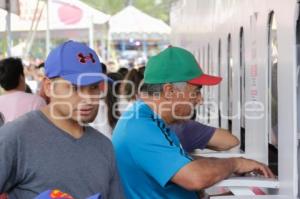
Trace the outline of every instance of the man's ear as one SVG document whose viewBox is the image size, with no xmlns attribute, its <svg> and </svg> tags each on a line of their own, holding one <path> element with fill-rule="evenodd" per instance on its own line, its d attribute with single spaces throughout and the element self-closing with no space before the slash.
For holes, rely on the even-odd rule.
<svg viewBox="0 0 300 199">
<path fill-rule="evenodd" d="M 99 83 L 98 86 L 98 87 L 100 91 L 100 98 L 102 99 L 106 98 L 106 95 L 107 97 L 109 90 L 108 92 L 108 89 L 112 89 L 110 91 L 112 94 L 113 95 L 115 95 L 115 92 L 113 90 L 114 88 L 112 83 L 110 83 L 103 81 Z M 109 83 L 110 84 L 110 88 L 109 85 Z M 116 95 L 118 95 L 117 93 Z"/>
<path fill-rule="evenodd" d="M 51 92 L 54 92 L 50 90 L 52 89 L 52 88 L 51 84 L 52 84 L 51 80 L 46 77 L 43 77 L 42 84 L 43 89 L 42 87 L 42 89 L 44 93 L 43 94 L 48 97 L 50 98 L 51 96 Z"/>
<path fill-rule="evenodd" d="M 108 82 L 105 82 L 103 81 L 99 83 L 99 89 L 101 92 L 105 92 L 108 88 Z"/>
<path fill-rule="evenodd" d="M 162 96 L 163 97 L 168 100 L 169 100 L 173 97 L 174 93 L 174 89 L 173 85 L 168 83 L 167 85 L 166 83 L 163 87 L 163 91 Z"/>
</svg>

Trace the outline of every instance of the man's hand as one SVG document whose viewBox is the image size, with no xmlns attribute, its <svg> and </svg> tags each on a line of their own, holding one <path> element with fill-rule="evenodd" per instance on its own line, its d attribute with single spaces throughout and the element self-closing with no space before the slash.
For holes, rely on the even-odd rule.
<svg viewBox="0 0 300 199">
<path fill-rule="evenodd" d="M 275 178 L 275 176 L 269 168 L 268 166 L 262 163 L 258 162 L 257 161 L 243 158 L 236 158 L 234 159 L 235 163 L 235 166 L 234 173 L 238 174 L 242 174 L 251 172 L 255 172 L 268 178 Z"/>
</svg>

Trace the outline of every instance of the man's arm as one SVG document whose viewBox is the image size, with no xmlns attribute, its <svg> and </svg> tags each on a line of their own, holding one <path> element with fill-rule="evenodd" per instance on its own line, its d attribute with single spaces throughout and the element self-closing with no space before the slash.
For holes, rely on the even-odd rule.
<svg viewBox="0 0 300 199">
<path fill-rule="evenodd" d="M 217 129 L 216 129 L 213 135 L 209 141 L 207 145 L 207 148 L 218 151 L 221 151 L 228 150 L 240 144 L 240 142 L 230 131 L 223 129 L 219 128 Z"/>
<path fill-rule="evenodd" d="M 113 178 L 110 183 L 110 187 L 109 198 L 118 199 L 123 199 L 125 198 L 123 190 L 120 179 L 119 178 L 118 173 L 116 170 L 114 175 Z"/>
<path fill-rule="evenodd" d="M 174 183 L 188 190 L 198 190 L 203 189 L 209 187 L 218 182 L 228 177 L 233 173 L 240 174 L 249 172 L 253 171 L 258 172 L 264 176 L 274 178 L 274 175 L 267 166 L 263 164 L 256 161 L 242 158 L 229 158 L 225 159 L 211 158 L 201 158 L 196 160 L 195 160 L 181 168 L 173 177 L 171 180 Z"/>
<path fill-rule="evenodd" d="M 11 189 L 11 187 L 15 186 L 16 180 L 16 166 L 17 168 L 16 161 L 17 156 L 16 152 L 17 144 L 15 137 L 12 135 L 8 135 L 9 133 L 13 134 L 13 132 L 8 132 L 9 128 L 6 126 L 11 124 L 7 124 L 0 128 L 0 169 L 0 194 L 4 193 Z"/>
<path fill-rule="evenodd" d="M 169 126 L 177 135 L 183 147 L 187 152 L 191 152 L 196 149 L 202 149 L 207 148 L 218 151 L 228 150 L 238 145 L 239 144 L 239 140 L 227 130 L 219 128 L 215 128 L 192 120 L 188 120 L 181 123 L 173 124 Z"/>
<path fill-rule="evenodd" d="M 124 193 L 123 186 L 122 188 L 121 182 L 118 171 L 115 164 L 116 164 L 114 157 L 112 163 L 113 174 L 112 178 L 110 182 L 109 191 L 109 197 L 107 198 L 118 199 L 123 199 L 125 198 Z M 113 152 L 112 155 L 113 156 L 114 156 Z"/>
</svg>

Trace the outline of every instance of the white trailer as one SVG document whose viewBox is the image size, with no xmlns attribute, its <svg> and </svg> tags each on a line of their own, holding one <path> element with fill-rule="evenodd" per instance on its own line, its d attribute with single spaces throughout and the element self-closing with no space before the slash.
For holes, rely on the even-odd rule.
<svg viewBox="0 0 300 199">
<path fill-rule="evenodd" d="M 172 32 L 171 41 L 172 45 L 179 46 L 189 49 L 196 56 L 201 67 L 208 73 L 222 76 L 223 80 L 220 86 L 209 88 L 204 88 L 205 103 L 198 111 L 198 120 L 206 124 L 229 129 L 240 139 L 242 144 L 234 150 L 224 153 L 208 153 L 201 151 L 196 152 L 197 155 L 224 157 L 231 156 L 242 156 L 255 159 L 269 165 L 278 176 L 277 180 L 269 181 L 265 179 L 246 178 L 230 179 L 215 186 L 231 186 L 233 192 L 239 195 L 254 195 L 256 196 L 238 196 L 238 198 L 298 198 L 299 149 L 298 145 L 300 122 L 300 89 L 299 85 L 300 45 L 300 28 L 299 5 L 298 0 L 180 0 L 172 6 L 171 17 L 171 24 Z M 255 184 L 267 195 L 263 196 L 255 195 L 252 188 Z M 226 196 L 226 198 L 236 198 L 236 196 Z"/>
</svg>

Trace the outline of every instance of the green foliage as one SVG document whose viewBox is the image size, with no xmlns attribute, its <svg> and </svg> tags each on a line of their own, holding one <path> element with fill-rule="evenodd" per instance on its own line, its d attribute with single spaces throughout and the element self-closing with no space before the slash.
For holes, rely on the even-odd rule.
<svg viewBox="0 0 300 199">
<path fill-rule="evenodd" d="M 177 0 L 80 0 L 105 13 L 113 15 L 114 14 L 115 14 L 121 10 L 128 5 L 132 4 L 134 6 L 144 12 L 152 16 L 160 19 L 168 23 L 169 23 L 169 13 L 171 6 L 172 3 L 176 1 Z"/>
<path fill-rule="evenodd" d="M 174 0 L 162 0 L 158 1 L 152 0 L 135 0 L 133 3 L 134 6 L 148 14 L 152 16 L 160 19 L 168 23 L 169 23 L 169 14 L 171 6 L 172 3 L 176 1 Z"/>
<path fill-rule="evenodd" d="M 114 14 L 121 10 L 126 6 L 126 2 L 123 1 L 125 0 L 81 0 L 84 2 L 101 11 L 105 13 L 113 15 Z"/>
</svg>

